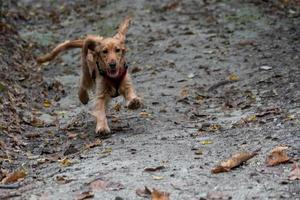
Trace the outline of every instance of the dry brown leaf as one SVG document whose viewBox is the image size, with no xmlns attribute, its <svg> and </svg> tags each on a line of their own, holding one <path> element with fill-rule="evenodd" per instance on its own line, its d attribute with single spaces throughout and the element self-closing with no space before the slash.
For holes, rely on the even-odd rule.
<svg viewBox="0 0 300 200">
<path fill-rule="evenodd" d="M 256 155 L 258 154 L 255 152 L 250 153 L 246 152 L 240 152 L 242 153 L 238 153 L 232 156 L 227 160 L 220 162 L 222 163 L 211 170 L 212 173 L 216 173 L 227 172 L 243 163 L 244 162 L 250 159 Z"/>
<path fill-rule="evenodd" d="M 275 148 L 271 151 L 271 154 L 267 156 L 266 162 L 267 166 L 274 166 L 279 164 L 288 162 L 290 159 L 285 151 L 288 147 L 285 147 L 279 146 Z"/>
<path fill-rule="evenodd" d="M 92 191 L 103 190 L 120 191 L 118 190 L 124 189 L 124 185 L 123 185 L 120 183 L 108 181 L 101 179 L 103 178 L 99 178 L 91 182 L 89 183 L 91 184 L 89 184 Z"/>
<path fill-rule="evenodd" d="M 169 200 L 169 196 L 170 194 L 166 192 L 161 191 L 154 189 L 153 190 L 151 194 L 151 200 Z"/>
<path fill-rule="evenodd" d="M 69 140 L 70 139 L 75 139 L 77 137 L 77 133 L 68 132 L 67 135 Z"/>
<path fill-rule="evenodd" d="M 180 96 L 181 98 L 185 98 L 189 96 L 189 90 L 187 86 L 185 86 L 181 89 Z"/>
<path fill-rule="evenodd" d="M 289 180 L 300 180 L 300 169 L 298 165 L 296 164 L 298 163 L 294 163 L 292 167 L 292 170 L 289 175 Z"/>
<path fill-rule="evenodd" d="M 146 185 L 144 188 L 140 189 L 140 188 L 136 190 L 136 194 L 141 197 L 148 198 L 152 197 L 151 198 L 151 200 L 169 200 L 169 196 L 170 194 L 166 192 L 161 191 L 154 189 L 151 191 Z"/>
<path fill-rule="evenodd" d="M 93 142 L 85 145 L 86 150 L 87 149 L 94 148 L 94 147 L 99 146 L 103 143 L 102 142 L 100 139 L 97 139 Z"/>
<path fill-rule="evenodd" d="M 11 173 L 10 173 L 2 180 L 2 184 L 9 184 L 17 182 L 19 180 L 24 178 L 27 174 L 27 172 L 26 171 L 22 169 L 22 170 L 15 171 Z"/>
<path fill-rule="evenodd" d="M 108 184 L 108 182 L 98 179 L 99 180 L 96 180 L 90 183 L 90 186 L 93 191 L 100 190 L 105 190 Z"/>
<path fill-rule="evenodd" d="M 87 191 L 83 192 L 79 194 L 78 194 L 76 199 L 79 200 L 89 199 L 94 197 L 94 194 L 90 191 Z"/>
</svg>

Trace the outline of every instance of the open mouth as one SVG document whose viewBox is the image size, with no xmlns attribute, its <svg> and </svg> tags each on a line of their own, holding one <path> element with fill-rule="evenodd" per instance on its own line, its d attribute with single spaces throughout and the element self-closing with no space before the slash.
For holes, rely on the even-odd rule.
<svg viewBox="0 0 300 200">
<path fill-rule="evenodd" d="M 107 70 L 107 72 L 108 76 L 113 77 L 111 78 L 117 77 L 119 73 L 117 69 L 111 69 Z"/>
</svg>

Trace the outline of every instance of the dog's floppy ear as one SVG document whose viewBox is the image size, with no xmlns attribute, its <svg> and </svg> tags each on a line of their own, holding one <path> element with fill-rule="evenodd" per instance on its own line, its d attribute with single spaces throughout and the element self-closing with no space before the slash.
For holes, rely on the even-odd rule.
<svg viewBox="0 0 300 200">
<path fill-rule="evenodd" d="M 117 34 L 113 37 L 120 40 L 123 42 L 125 42 L 126 36 L 126 34 L 128 30 L 130 24 L 132 20 L 132 18 L 130 17 L 126 17 L 123 21 L 119 26 Z"/>
<path fill-rule="evenodd" d="M 87 55 L 89 50 L 91 51 L 95 51 L 99 42 L 96 38 L 97 37 L 92 36 L 88 36 L 84 41 L 83 43 L 82 52 L 82 56 L 83 70 L 87 70 L 88 72 L 87 63 Z"/>
<path fill-rule="evenodd" d="M 82 52 L 83 59 L 85 59 L 88 53 L 88 50 L 93 51 L 95 51 L 99 43 L 100 43 L 99 38 L 98 38 L 94 36 L 88 36 L 84 41 L 83 43 Z"/>
<path fill-rule="evenodd" d="M 95 39 L 91 37 L 87 37 L 84 41 L 83 48 L 83 50 L 87 51 L 88 50 L 95 51 L 96 45 L 97 45 L 97 41 L 93 40 Z"/>
</svg>

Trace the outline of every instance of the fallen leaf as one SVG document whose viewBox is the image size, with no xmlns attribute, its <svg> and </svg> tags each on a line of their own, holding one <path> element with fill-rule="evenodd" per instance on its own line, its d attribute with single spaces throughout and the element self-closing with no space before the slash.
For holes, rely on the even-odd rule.
<svg viewBox="0 0 300 200">
<path fill-rule="evenodd" d="M 66 157 L 67 158 L 61 159 L 63 160 L 58 160 L 59 164 L 60 163 L 65 167 L 70 166 L 73 162 Z"/>
<path fill-rule="evenodd" d="M 209 140 L 203 140 L 205 141 L 201 141 L 201 144 L 205 145 L 212 144 L 213 144 L 213 141 Z"/>
<path fill-rule="evenodd" d="M 112 152 L 112 148 L 110 147 L 106 148 L 100 153 L 103 154 L 110 154 Z"/>
<path fill-rule="evenodd" d="M 93 142 L 85 145 L 86 150 L 87 149 L 94 148 L 94 147 L 99 146 L 103 143 L 102 142 L 100 139 L 97 139 Z"/>
<path fill-rule="evenodd" d="M 287 115 L 286 119 L 289 120 L 294 120 L 295 119 L 295 115 L 294 114 L 291 114 Z"/>
<path fill-rule="evenodd" d="M 70 139 L 75 139 L 77 137 L 77 133 L 68 132 L 67 135 L 69 140 Z"/>
<path fill-rule="evenodd" d="M 258 154 L 255 152 L 250 153 L 246 152 L 240 152 L 242 153 L 238 153 L 232 156 L 227 160 L 221 162 L 220 165 L 219 165 L 215 167 L 211 170 L 212 173 L 216 173 L 227 172 L 231 170 L 231 169 L 236 167 L 240 165 L 244 162 L 250 159 L 256 155 Z"/>
<path fill-rule="evenodd" d="M 147 112 L 141 112 L 138 114 L 142 117 L 148 117 L 152 115 Z"/>
<path fill-rule="evenodd" d="M 208 131 L 213 132 L 215 132 L 221 129 L 223 127 L 221 125 L 217 124 L 211 124 L 208 129 Z"/>
<path fill-rule="evenodd" d="M 51 107 L 51 102 L 49 100 L 45 100 L 43 104 L 44 107 L 47 108 Z"/>
<path fill-rule="evenodd" d="M 151 200 L 169 200 L 169 198 L 170 194 L 166 192 L 160 191 L 156 189 L 154 189 L 151 191 L 146 185 L 144 188 L 140 188 L 136 190 L 136 194 L 141 197 L 148 198 L 152 197 L 151 198 Z"/>
<path fill-rule="evenodd" d="M 163 180 L 165 178 L 162 176 L 153 176 L 151 177 L 155 180 Z"/>
<path fill-rule="evenodd" d="M 121 183 L 113 182 L 104 180 L 101 178 L 97 178 L 97 179 L 92 181 L 92 182 L 89 183 L 89 185 L 92 190 L 92 191 L 105 190 L 118 191 L 125 188 Z"/>
<path fill-rule="evenodd" d="M 31 125 L 35 127 L 44 127 L 45 123 L 43 120 L 39 119 L 40 118 L 33 117 L 33 118 L 30 122 Z"/>
<path fill-rule="evenodd" d="M 189 90 L 187 86 L 185 86 L 181 89 L 180 94 L 181 98 L 185 98 L 188 97 L 189 93 Z"/>
<path fill-rule="evenodd" d="M 62 176 L 59 175 L 55 177 L 55 181 L 59 184 L 66 184 L 72 182 L 73 180 L 68 178 L 66 175 L 60 175 Z"/>
<path fill-rule="evenodd" d="M 292 170 L 289 175 L 289 180 L 300 180 L 300 169 L 298 165 L 296 164 L 298 163 L 293 163 Z"/>
<path fill-rule="evenodd" d="M 157 167 L 152 167 L 154 168 L 149 167 L 144 169 L 144 171 L 149 172 L 154 172 L 160 170 L 165 169 L 165 166 L 159 166 Z"/>
<path fill-rule="evenodd" d="M 160 190 L 153 189 L 151 196 L 151 200 L 169 200 L 169 196 L 170 194 L 166 192 L 158 191 Z"/>
<path fill-rule="evenodd" d="M 83 192 L 78 195 L 77 196 L 77 200 L 82 200 L 89 199 L 94 197 L 94 194 L 90 191 L 87 191 Z"/>
<path fill-rule="evenodd" d="M 141 197 L 148 198 L 152 197 L 151 196 L 151 192 L 152 193 L 150 189 L 149 188 L 145 186 L 145 187 L 141 189 L 142 188 L 140 188 L 136 190 L 136 194 Z"/>
<path fill-rule="evenodd" d="M 90 183 L 90 187 L 91 187 L 93 191 L 98 190 L 105 190 L 107 185 L 107 182 L 102 180 L 96 180 Z"/>
<path fill-rule="evenodd" d="M 288 147 L 279 146 L 275 148 L 271 151 L 271 154 L 267 156 L 266 161 L 267 166 L 274 166 L 279 164 L 288 162 L 290 159 L 285 151 Z"/>
<path fill-rule="evenodd" d="M 248 116 L 245 120 L 247 122 L 253 122 L 257 121 L 257 119 L 256 115 L 252 115 Z"/>
<path fill-rule="evenodd" d="M 195 151 L 195 155 L 202 155 L 203 154 L 202 150 L 199 149 Z"/>
<path fill-rule="evenodd" d="M 231 81 L 238 81 L 239 79 L 238 75 L 234 73 L 230 74 L 230 75 L 228 79 Z"/>
<path fill-rule="evenodd" d="M 27 174 L 27 172 L 26 171 L 22 169 L 23 170 L 18 170 L 8 174 L 2 181 L 2 184 L 7 184 L 14 183 L 20 180 L 21 179 L 23 179 Z"/>
</svg>

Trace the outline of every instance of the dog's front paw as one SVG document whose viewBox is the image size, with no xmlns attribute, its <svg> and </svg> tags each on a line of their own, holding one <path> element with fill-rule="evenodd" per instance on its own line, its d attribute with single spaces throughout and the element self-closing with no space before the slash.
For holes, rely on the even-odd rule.
<svg viewBox="0 0 300 200">
<path fill-rule="evenodd" d="M 95 131 L 97 135 L 103 139 L 110 137 L 111 133 L 110 128 L 107 126 L 97 126 Z"/>
<path fill-rule="evenodd" d="M 127 108 L 130 109 L 134 110 L 140 108 L 142 104 L 142 102 L 140 98 L 138 97 L 133 98 L 135 99 L 130 100 L 127 104 Z"/>
</svg>

